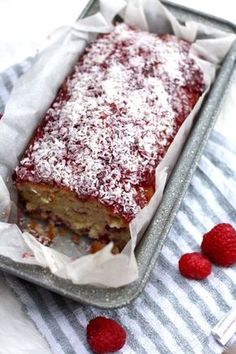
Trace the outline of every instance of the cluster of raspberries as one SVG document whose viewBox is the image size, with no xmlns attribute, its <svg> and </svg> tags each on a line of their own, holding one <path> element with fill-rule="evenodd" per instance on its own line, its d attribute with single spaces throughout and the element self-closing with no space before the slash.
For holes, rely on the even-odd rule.
<svg viewBox="0 0 236 354">
<path fill-rule="evenodd" d="M 181 274 L 185 277 L 191 279 L 199 280 L 204 279 L 211 273 L 211 262 L 219 266 L 228 267 L 236 263 L 236 230 L 229 224 L 225 223 L 221 223 L 212 228 L 209 232 L 203 235 L 203 239 L 201 245 L 201 249 L 202 253 L 196 252 L 191 253 L 187 253 L 182 256 L 179 261 L 179 269 Z"/>
<path fill-rule="evenodd" d="M 217 225 L 207 233 L 203 235 L 203 239 L 201 245 L 201 249 L 202 253 L 196 252 L 184 254 L 179 261 L 179 269 L 181 274 L 186 278 L 199 280 L 204 279 L 211 273 L 211 262 L 219 266 L 228 267 L 236 263 L 236 231 L 230 224 L 222 223 Z M 90 321 L 87 327 L 87 340 L 93 352 L 98 354 L 115 352 L 122 348 L 126 341 L 126 331 L 120 324 L 113 320 L 105 317 L 99 316 Z"/>
</svg>

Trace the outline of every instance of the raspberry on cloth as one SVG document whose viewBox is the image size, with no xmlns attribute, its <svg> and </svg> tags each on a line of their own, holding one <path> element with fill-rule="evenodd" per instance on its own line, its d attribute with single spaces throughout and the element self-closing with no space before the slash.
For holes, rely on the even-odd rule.
<svg viewBox="0 0 236 354">
<path fill-rule="evenodd" d="M 211 261 L 217 265 L 228 267 L 236 263 L 236 230 L 229 224 L 225 223 L 221 223 L 212 228 L 208 233 L 204 234 L 203 239 L 201 246 L 202 252 L 207 256 L 208 256 Z"/>
</svg>

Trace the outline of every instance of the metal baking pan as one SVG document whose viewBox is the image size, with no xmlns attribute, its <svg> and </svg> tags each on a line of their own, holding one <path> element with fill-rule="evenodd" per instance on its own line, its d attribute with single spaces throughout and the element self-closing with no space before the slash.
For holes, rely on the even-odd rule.
<svg viewBox="0 0 236 354">
<path fill-rule="evenodd" d="M 224 61 L 212 86 L 209 94 L 200 111 L 195 124 L 187 141 L 165 189 L 164 196 L 162 201 L 148 229 L 136 249 L 136 254 L 139 270 L 139 279 L 131 284 L 117 289 L 107 288 L 97 288 L 93 286 L 86 286 L 74 285 L 71 281 L 62 279 L 53 275 L 46 269 L 36 266 L 19 264 L 5 257 L 0 256 L 0 269 L 7 272 L 75 300 L 83 303 L 107 309 L 120 307 L 128 304 L 140 294 L 148 279 L 151 271 L 157 259 L 189 184 L 208 138 L 216 120 L 223 97 L 226 90 L 235 65 L 236 55 L 236 44 L 235 42 Z M 222 29 L 229 32 L 236 33 L 236 26 L 226 21 L 167 2 L 162 1 L 176 17 L 181 21 L 192 20 Z M 82 15 L 84 17 L 93 12 L 98 8 L 98 1 L 90 1 Z"/>
</svg>

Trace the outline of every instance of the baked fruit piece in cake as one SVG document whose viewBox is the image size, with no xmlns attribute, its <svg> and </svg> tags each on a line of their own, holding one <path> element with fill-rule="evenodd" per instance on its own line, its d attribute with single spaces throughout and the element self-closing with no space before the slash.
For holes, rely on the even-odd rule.
<svg viewBox="0 0 236 354">
<path fill-rule="evenodd" d="M 171 35 L 160 36 L 132 29 L 125 24 L 117 24 L 111 33 L 99 36 L 85 51 L 76 64 L 73 72 L 65 81 L 27 148 L 14 175 L 15 184 L 25 205 L 27 211 L 50 215 L 58 218 L 76 232 L 86 234 L 90 237 L 107 241 L 112 238 L 122 248 L 129 237 L 128 224 L 149 201 L 155 190 L 155 168 L 162 159 L 181 125 L 192 109 L 204 89 L 203 74 L 189 54 L 190 44 Z"/>
</svg>

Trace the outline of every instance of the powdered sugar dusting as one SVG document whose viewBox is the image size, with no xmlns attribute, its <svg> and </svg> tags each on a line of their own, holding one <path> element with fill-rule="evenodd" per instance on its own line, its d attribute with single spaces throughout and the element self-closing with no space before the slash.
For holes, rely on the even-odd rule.
<svg viewBox="0 0 236 354">
<path fill-rule="evenodd" d="M 112 33 L 102 36 L 89 46 L 77 64 L 74 72 L 66 81 L 48 112 L 42 126 L 38 129 L 34 140 L 27 150 L 17 170 L 17 181 L 31 181 L 37 183 L 44 183 L 66 187 L 77 194 L 79 198 L 95 198 L 115 212 L 129 222 L 148 201 L 150 187 L 154 188 L 155 168 L 163 157 L 180 126 L 196 102 L 203 90 L 203 75 L 188 54 L 190 45 L 186 42 L 169 35 L 161 37 L 150 33 L 131 30 L 126 24 L 118 24 Z"/>
</svg>

